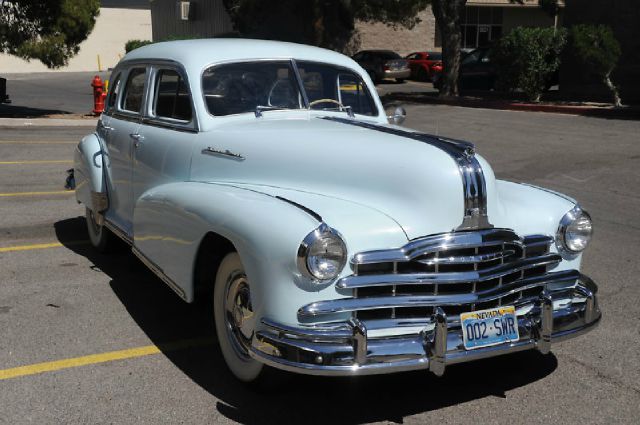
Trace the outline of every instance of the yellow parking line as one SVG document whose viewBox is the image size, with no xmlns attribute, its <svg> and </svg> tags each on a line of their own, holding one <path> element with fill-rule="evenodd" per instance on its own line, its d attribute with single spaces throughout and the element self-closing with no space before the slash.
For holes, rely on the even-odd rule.
<svg viewBox="0 0 640 425">
<path fill-rule="evenodd" d="M 39 164 L 60 163 L 71 163 L 74 161 L 70 160 L 30 160 L 32 161 L 26 160 L 28 161 L 0 161 L 0 165 L 4 165 L 25 164 Z"/>
<path fill-rule="evenodd" d="M 50 195 L 71 194 L 75 192 L 72 190 L 64 190 L 60 191 L 44 191 L 24 192 L 4 193 L 0 193 L 0 197 L 6 197 L 29 196 Z"/>
<path fill-rule="evenodd" d="M 77 142 L 61 141 L 0 141 L 0 144 L 77 144 Z"/>
<path fill-rule="evenodd" d="M 214 344 L 212 338 L 199 338 L 197 339 L 184 340 L 164 344 L 143 346 L 134 348 L 89 355 L 84 356 L 40 363 L 0 370 L 0 380 L 4 380 L 19 377 L 72 368 L 88 365 L 95 364 L 159 354 L 163 352 L 176 351 L 184 349 L 201 347 Z"/>
<path fill-rule="evenodd" d="M 70 241 L 63 244 L 59 242 L 49 243 L 36 244 L 16 246 L 0 247 L 0 253 L 7 252 L 23 251 L 43 249 L 54 248 L 65 246 L 79 245 L 88 243 L 88 240 L 80 240 L 78 241 Z"/>
</svg>

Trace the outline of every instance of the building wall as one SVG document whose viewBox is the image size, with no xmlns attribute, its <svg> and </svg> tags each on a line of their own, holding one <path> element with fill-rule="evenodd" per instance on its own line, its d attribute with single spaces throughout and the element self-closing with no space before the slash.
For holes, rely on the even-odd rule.
<svg viewBox="0 0 640 425">
<path fill-rule="evenodd" d="M 418 15 L 422 21 L 411 30 L 401 27 L 394 29 L 382 23 L 375 23 L 357 22 L 356 27 L 360 41 L 360 49 L 388 49 L 393 50 L 403 55 L 418 51 L 426 51 L 434 50 L 435 46 L 435 19 L 430 6 Z"/>
<path fill-rule="evenodd" d="M 98 71 L 98 56 L 100 56 L 100 68 L 104 70 L 114 67 L 124 54 L 124 46 L 127 41 L 132 39 L 151 40 L 151 16 L 147 2 L 136 1 L 112 0 L 107 6 L 116 2 L 117 7 L 106 7 L 103 1 L 100 12 L 93 30 L 89 36 L 80 46 L 80 52 L 69 61 L 69 65 L 58 69 L 49 69 L 37 60 L 27 61 L 10 55 L 0 54 L 0 74 L 24 72 Z"/>
<path fill-rule="evenodd" d="M 521 8 L 505 7 L 503 13 L 503 30 L 505 34 L 517 27 L 554 27 L 554 17 L 539 8 L 533 8 L 525 7 Z"/>
<path fill-rule="evenodd" d="M 181 20 L 178 9 L 176 0 L 153 0 L 151 3 L 151 8 L 153 32 L 153 41 L 161 41 L 170 38 L 207 38 L 233 31 L 233 27 L 222 0 L 191 0 L 191 4 L 193 11 L 192 19 L 188 20 Z"/>
<path fill-rule="evenodd" d="M 37 60 L 26 61 L 17 57 L 4 54 L 0 54 L 0 74 L 32 72 L 98 71 L 98 57 L 100 55 L 101 69 L 105 70 L 115 66 L 120 59 L 125 54 L 124 45 L 129 39 L 151 39 L 151 16 L 150 11 L 138 2 L 130 9 L 127 1 L 121 0 L 118 8 L 105 7 L 103 4 L 93 30 L 86 40 L 81 44 L 79 54 L 70 59 L 68 66 L 59 69 L 51 70 Z"/>
</svg>

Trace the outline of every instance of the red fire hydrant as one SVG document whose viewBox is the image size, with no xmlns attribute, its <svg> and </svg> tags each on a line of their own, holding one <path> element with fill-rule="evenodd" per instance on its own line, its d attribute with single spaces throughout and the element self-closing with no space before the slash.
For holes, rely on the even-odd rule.
<svg viewBox="0 0 640 425">
<path fill-rule="evenodd" d="M 97 74 L 93 79 L 91 85 L 93 88 L 94 105 L 93 114 L 97 115 L 101 114 L 104 110 L 106 93 L 104 85 L 100 77 Z"/>
</svg>

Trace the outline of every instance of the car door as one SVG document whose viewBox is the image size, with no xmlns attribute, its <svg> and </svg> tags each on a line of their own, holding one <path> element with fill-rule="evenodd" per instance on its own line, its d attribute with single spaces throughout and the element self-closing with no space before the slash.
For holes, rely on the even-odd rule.
<svg viewBox="0 0 640 425">
<path fill-rule="evenodd" d="M 133 151 L 141 121 L 148 76 L 148 67 L 144 65 L 135 65 L 123 72 L 121 80 L 125 82 L 121 95 L 117 98 L 109 120 L 105 126 L 106 164 L 106 180 L 109 197 L 109 207 L 106 213 L 106 218 L 126 234 L 132 236 L 133 201 L 132 180 Z M 122 84 L 120 80 L 116 84 Z"/>
<path fill-rule="evenodd" d="M 180 181 L 186 181 L 189 177 L 192 147 L 197 136 L 197 122 L 186 74 L 176 65 L 152 65 L 150 82 L 143 120 L 137 132 L 139 136 L 133 146 L 133 204 L 149 190 L 160 185 Z M 161 243 L 141 243 L 141 229 L 134 227 L 134 244 L 151 260 L 157 264 L 166 264 L 161 255 L 166 255 Z M 135 217 L 134 224 L 145 222 L 142 218 Z M 142 238 L 149 239 L 149 235 L 142 235 Z"/>
</svg>

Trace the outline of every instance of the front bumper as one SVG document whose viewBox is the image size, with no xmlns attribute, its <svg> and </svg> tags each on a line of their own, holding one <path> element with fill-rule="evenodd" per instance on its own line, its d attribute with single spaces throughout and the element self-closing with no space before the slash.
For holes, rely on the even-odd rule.
<svg viewBox="0 0 640 425">
<path fill-rule="evenodd" d="M 261 321 L 265 328 L 254 334 L 250 355 L 255 359 L 273 367 L 299 373 L 315 375 L 354 375 L 377 374 L 423 369 L 427 369 L 440 376 L 448 365 L 476 360 L 535 348 L 543 353 L 549 353 L 552 344 L 575 337 L 592 329 L 599 323 L 601 316 L 596 297 L 597 287 L 589 277 L 580 275 L 568 297 L 566 291 L 545 291 L 536 303 L 523 314 L 518 314 L 518 321 L 520 340 L 509 343 L 472 350 L 464 350 L 459 318 L 448 318 L 439 307 L 429 321 L 425 321 L 422 331 L 413 334 L 369 337 L 365 324 L 356 319 L 330 326 L 300 327 L 291 327 L 266 320 Z"/>
</svg>

